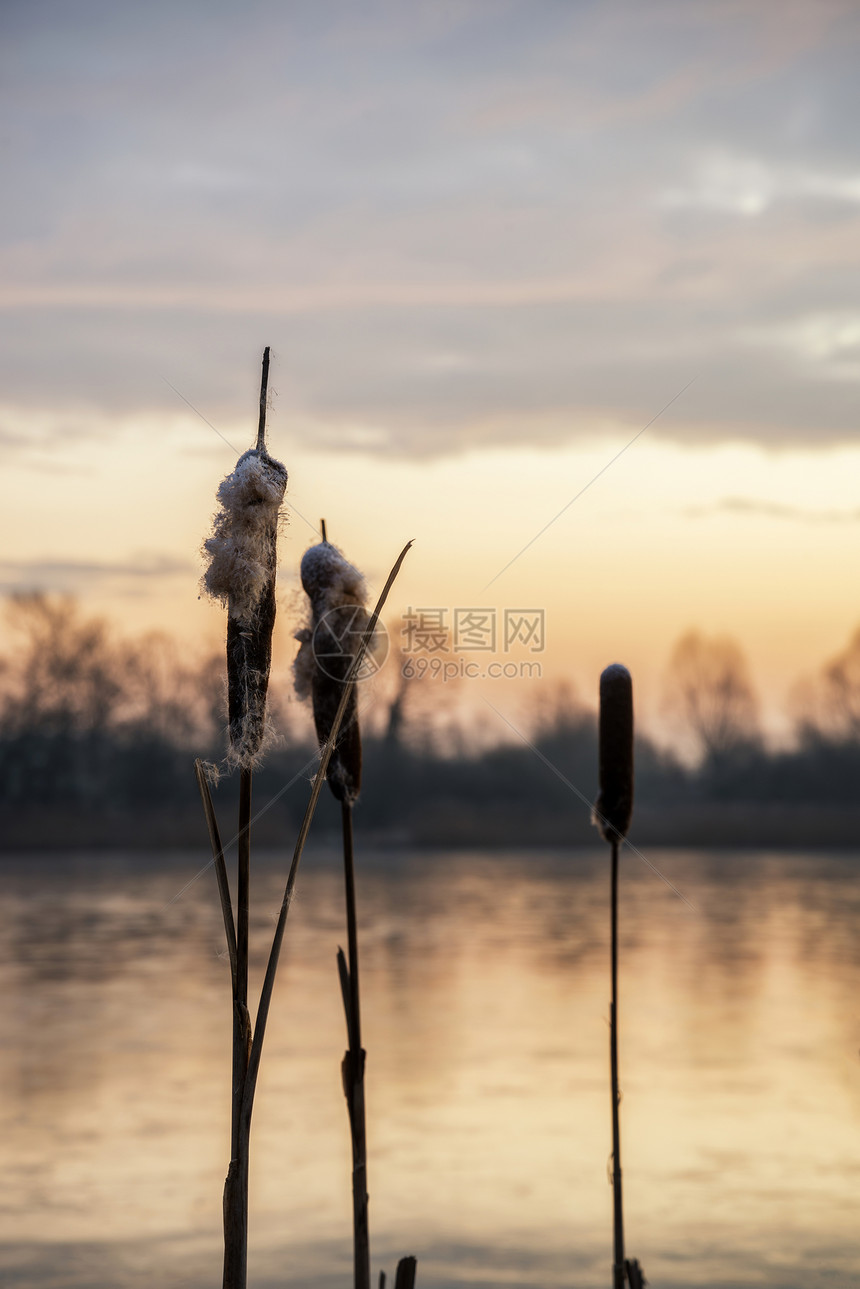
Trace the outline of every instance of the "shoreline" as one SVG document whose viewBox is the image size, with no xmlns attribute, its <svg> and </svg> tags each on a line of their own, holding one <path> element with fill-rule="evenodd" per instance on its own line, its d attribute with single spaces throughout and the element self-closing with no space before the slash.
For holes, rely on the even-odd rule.
<svg viewBox="0 0 860 1289">
<path fill-rule="evenodd" d="M 860 845 L 860 807 L 823 808 L 819 806 L 733 803 L 704 803 L 673 808 L 638 806 L 629 840 L 635 846 L 803 850 L 851 849 Z M 0 809 L 0 853 L 46 851 L 188 849 L 208 849 L 205 825 L 199 808 L 156 809 L 112 815 L 104 811 L 63 808 L 31 807 L 17 810 Z M 423 813 L 396 829 L 376 829 L 369 820 L 362 828 L 362 845 L 367 849 L 508 850 L 598 847 L 599 841 L 583 806 L 567 815 L 499 808 L 493 811 L 467 811 L 460 802 L 439 802 L 434 810 Z M 299 820 L 278 803 L 254 823 L 254 838 L 259 846 L 292 846 Z M 325 818 L 314 830 L 313 845 L 335 844 L 336 832 Z"/>
</svg>

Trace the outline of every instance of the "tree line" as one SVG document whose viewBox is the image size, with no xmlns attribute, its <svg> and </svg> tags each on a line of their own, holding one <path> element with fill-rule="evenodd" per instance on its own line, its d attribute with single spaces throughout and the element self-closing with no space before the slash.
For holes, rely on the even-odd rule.
<svg viewBox="0 0 860 1289">
<path fill-rule="evenodd" d="M 66 822 L 89 815 L 107 821 L 99 837 L 130 836 L 128 821 L 146 815 L 188 822 L 169 835 L 189 842 L 200 825 L 191 762 L 201 755 L 216 762 L 223 756 L 224 698 L 222 653 L 193 660 L 166 635 L 151 634 L 126 642 L 71 600 L 34 592 L 9 599 L 6 612 L 17 643 L 0 661 L 0 808 L 7 823 L 21 810 L 41 837 L 52 814 Z M 819 813 L 853 810 L 860 767 L 860 631 L 797 697 L 792 745 L 771 749 L 761 733 L 758 702 L 742 652 L 734 642 L 690 633 L 676 644 L 669 668 L 671 706 L 681 745 L 695 751 L 692 759 L 659 746 L 643 732 L 637 738 L 637 816 L 725 821 L 727 810 L 752 820 L 754 811 Z M 429 707 L 419 684 L 410 684 L 392 667 L 390 688 L 379 693 L 373 720 L 365 729 L 366 789 L 359 804 L 367 827 L 409 841 L 474 843 L 590 841 L 587 801 L 594 796 L 596 767 L 595 714 L 564 694 L 534 718 L 527 744 L 469 750 L 433 735 L 421 718 Z M 275 724 L 284 733 L 260 773 L 257 794 L 262 803 L 274 802 L 262 827 L 274 833 L 300 816 L 316 755 L 310 730 L 296 726 L 287 694 L 272 690 Z"/>
</svg>

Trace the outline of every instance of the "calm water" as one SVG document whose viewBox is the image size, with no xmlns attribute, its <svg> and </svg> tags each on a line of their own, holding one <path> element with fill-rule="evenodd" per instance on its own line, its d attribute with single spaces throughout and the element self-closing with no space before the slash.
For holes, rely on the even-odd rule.
<svg viewBox="0 0 860 1289">
<path fill-rule="evenodd" d="M 360 854 L 360 899 L 374 1265 L 392 1271 L 400 1253 L 418 1254 L 420 1286 L 608 1286 L 610 1255 L 607 861 L 603 851 L 576 855 Z M 696 907 L 692 911 L 630 854 L 622 860 L 622 1132 L 628 1253 L 639 1257 L 652 1285 L 805 1288 L 860 1285 L 860 856 L 654 851 L 648 856 Z M 220 1201 L 228 1144 L 229 978 L 212 871 L 173 900 L 207 858 L 199 854 L 3 858 L 4 918 L 0 927 L 0 1062 L 3 1066 L 0 1281 L 10 1289 L 121 1289 L 220 1286 Z M 321 1289 L 350 1283 L 349 1135 L 338 1070 L 345 1040 L 335 966 L 336 945 L 344 940 L 339 870 L 332 854 L 306 856 L 264 1053 L 252 1144 L 251 1285 Z M 256 860 L 252 929 L 259 977 L 283 883 L 284 857 L 266 853 Z"/>
</svg>

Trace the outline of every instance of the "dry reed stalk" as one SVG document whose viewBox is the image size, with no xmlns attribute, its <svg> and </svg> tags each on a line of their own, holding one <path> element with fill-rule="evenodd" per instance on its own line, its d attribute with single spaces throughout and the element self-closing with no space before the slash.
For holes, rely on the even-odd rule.
<svg viewBox="0 0 860 1289">
<path fill-rule="evenodd" d="M 641 1276 L 637 1262 L 625 1260 L 619 1108 L 620 1104 L 618 1057 L 618 882 L 619 848 L 628 832 L 632 816 L 634 781 L 634 746 L 632 681 L 629 671 L 620 664 L 611 664 L 600 676 L 599 743 L 600 792 L 592 815 L 602 837 L 611 845 L 611 991 L 610 1014 L 610 1066 L 613 1152 L 613 1256 L 612 1279 L 613 1289 L 623 1289 L 625 1281 L 634 1286 L 636 1274 Z"/>
</svg>

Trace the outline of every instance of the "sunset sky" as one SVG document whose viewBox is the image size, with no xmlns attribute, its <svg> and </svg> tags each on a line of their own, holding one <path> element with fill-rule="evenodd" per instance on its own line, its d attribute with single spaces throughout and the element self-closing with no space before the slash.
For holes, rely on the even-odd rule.
<svg viewBox="0 0 860 1289">
<path fill-rule="evenodd" d="M 632 668 L 642 719 L 660 724 L 666 667 L 675 639 L 688 628 L 735 637 L 745 651 L 773 733 L 781 732 L 790 688 L 841 649 L 860 620 L 855 574 L 860 534 L 860 153 L 860 11 L 854 3 L 567 2 L 247 3 L 7 0 L 0 11 L 3 201 L 0 217 L 0 588 L 69 591 L 129 632 L 165 627 L 200 649 L 221 638 L 222 613 L 199 599 L 200 555 L 220 479 L 254 438 L 261 349 L 272 345 L 270 448 L 288 466 L 290 522 L 282 544 L 280 654 L 288 662 L 298 611 L 296 567 L 320 517 L 377 589 L 403 543 L 415 538 L 387 615 L 393 632 L 407 608 L 545 610 L 544 680 L 459 684 L 456 699 L 477 711 L 485 694 L 516 723 L 533 694 L 565 677 L 591 702 L 601 667 L 618 659 Z M 485 705 L 480 718 L 504 737 L 504 723 Z"/>
</svg>

